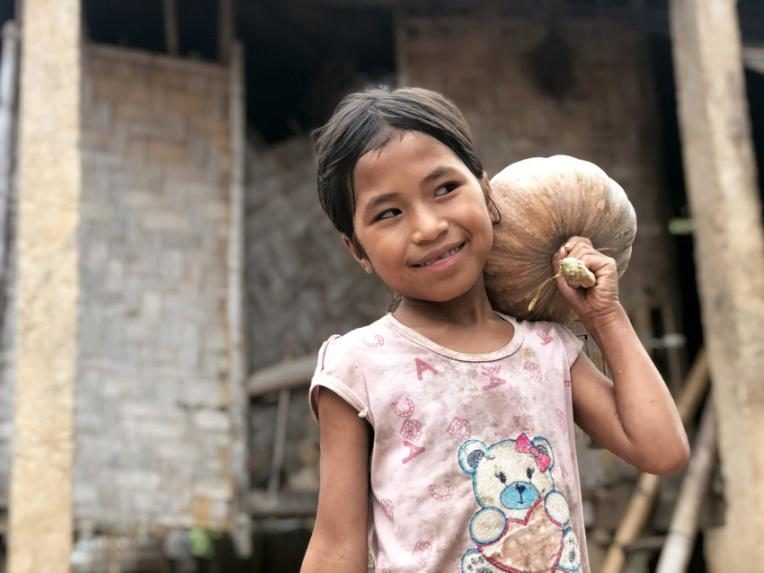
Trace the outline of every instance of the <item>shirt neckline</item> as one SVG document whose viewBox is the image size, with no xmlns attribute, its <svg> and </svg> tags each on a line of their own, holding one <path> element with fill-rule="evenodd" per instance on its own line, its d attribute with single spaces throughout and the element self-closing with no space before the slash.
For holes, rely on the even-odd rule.
<svg viewBox="0 0 764 573">
<path fill-rule="evenodd" d="M 465 362 L 487 362 L 499 360 L 509 356 L 514 353 L 522 346 L 525 336 L 524 330 L 519 322 L 511 316 L 495 311 L 498 316 L 513 325 L 514 329 L 513 338 L 504 346 L 489 353 L 466 353 L 445 347 L 439 344 L 399 321 L 392 313 L 387 313 L 383 318 L 389 326 L 414 343 L 442 356 Z"/>
</svg>

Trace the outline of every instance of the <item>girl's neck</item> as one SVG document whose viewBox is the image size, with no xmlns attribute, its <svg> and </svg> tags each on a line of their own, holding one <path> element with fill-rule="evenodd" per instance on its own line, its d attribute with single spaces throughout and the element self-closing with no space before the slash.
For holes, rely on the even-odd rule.
<svg viewBox="0 0 764 573">
<path fill-rule="evenodd" d="M 403 298 L 393 314 L 399 321 L 415 329 L 447 324 L 465 327 L 474 326 L 496 318 L 496 314 L 491 305 L 482 282 L 466 293 L 450 301 L 438 302 Z"/>
<path fill-rule="evenodd" d="M 479 287 L 453 300 L 439 303 L 404 298 L 394 315 L 397 320 L 440 346 L 459 352 L 473 354 L 483 354 L 495 351 L 506 346 L 514 338 L 514 328 L 511 323 L 498 316 L 491 306 L 482 282 Z"/>
</svg>

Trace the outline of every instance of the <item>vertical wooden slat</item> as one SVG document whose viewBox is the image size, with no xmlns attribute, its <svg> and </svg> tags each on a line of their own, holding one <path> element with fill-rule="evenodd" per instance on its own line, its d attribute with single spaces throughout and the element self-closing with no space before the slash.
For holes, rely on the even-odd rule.
<svg viewBox="0 0 764 573">
<path fill-rule="evenodd" d="M 683 378 L 685 367 L 685 356 L 683 336 L 679 331 L 679 326 L 677 320 L 676 311 L 666 300 L 661 306 L 661 314 L 664 327 L 664 339 L 668 368 L 668 381 L 669 387 L 673 395 L 677 395 Z"/>
</svg>

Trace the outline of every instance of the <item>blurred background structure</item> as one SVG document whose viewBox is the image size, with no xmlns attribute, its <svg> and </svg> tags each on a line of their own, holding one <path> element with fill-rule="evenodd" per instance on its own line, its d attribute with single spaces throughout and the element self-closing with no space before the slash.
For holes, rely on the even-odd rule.
<svg viewBox="0 0 764 573">
<path fill-rule="evenodd" d="M 11 515 L 1 523 L 11 571 L 297 571 L 312 525 L 318 486 L 317 428 L 307 409 L 306 390 L 318 346 L 325 338 L 375 319 L 386 310 L 390 295 L 347 256 L 317 201 L 310 131 L 324 122 L 343 94 L 362 87 L 417 85 L 441 91 L 464 110 L 489 176 L 514 161 L 537 155 L 569 154 L 595 162 L 625 188 L 638 213 L 639 229 L 629 270 L 622 281 L 623 302 L 645 345 L 683 407 L 693 437 L 711 365 L 721 453 L 702 495 L 688 571 L 734 571 L 734 552 L 757 564 L 754 533 L 764 526 L 764 466 L 756 418 L 764 409 L 760 372 L 764 372 L 764 263 L 761 251 L 761 160 L 764 156 L 764 8 L 758 0 L 225 0 L 0 0 L 3 37 L 0 77 L 0 235 L 2 350 L 0 389 L 0 508 Z M 658 481 L 642 475 L 581 435 L 577 441 L 593 571 L 653 571 L 670 529 L 684 475 Z"/>
</svg>

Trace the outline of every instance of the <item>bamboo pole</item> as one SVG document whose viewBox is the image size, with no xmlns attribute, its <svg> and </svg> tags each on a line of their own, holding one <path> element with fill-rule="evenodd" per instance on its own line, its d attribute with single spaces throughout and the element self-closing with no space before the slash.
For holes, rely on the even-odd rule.
<svg viewBox="0 0 764 573">
<path fill-rule="evenodd" d="M 659 476 L 642 472 L 623 517 L 616 531 L 613 542 L 608 550 L 600 573 L 621 573 L 625 562 L 624 548 L 635 540 L 644 526 L 657 493 L 660 480 Z M 677 402 L 677 408 L 682 422 L 686 425 L 697 410 L 709 381 L 709 368 L 705 351 L 701 348 L 687 377 Z"/>
<path fill-rule="evenodd" d="M 686 571 L 697 531 L 698 516 L 704 495 L 707 490 L 711 471 L 716 442 L 716 429 L 713 403 L 708 399 L 703 415 L 692 458 L 690 462 L 687 474 L 683 482 L 666 541 L 657 566 L 657 573 L 676 573 Z"/>
</svg>

